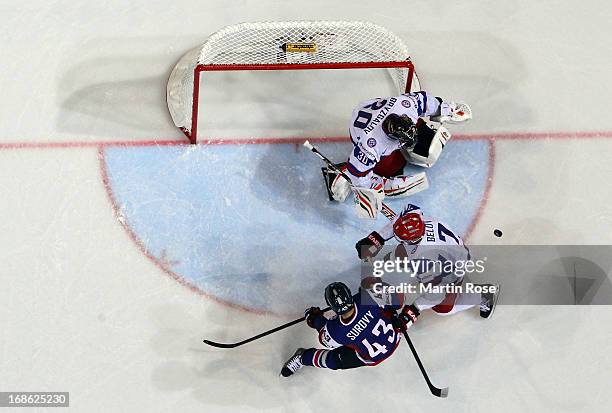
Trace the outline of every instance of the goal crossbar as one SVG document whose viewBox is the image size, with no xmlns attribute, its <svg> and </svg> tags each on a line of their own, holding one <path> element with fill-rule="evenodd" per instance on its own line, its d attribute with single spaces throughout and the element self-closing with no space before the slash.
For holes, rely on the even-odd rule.
<svg viewBox="0 0 612 413">
<path fill-rule="evenodd" d="M 243 71 L 323 70 L 332 69 L 388 69 L 398 93 L 410 92 L 415 85 L 414 66 L 401 40 L 382 27 L 366 22 L 288 22 L 244 23 L 227 27 L 214 34 L 201 46 L 186 53 L 176 65 L 168 81 L 167 94 L 168 106 L 174 122 L 194 144 L 197 140 L 201 79 L 202 72 Z M 306 47 L 296 53 L 287 52 L 288 44 Z"/>
</svg>

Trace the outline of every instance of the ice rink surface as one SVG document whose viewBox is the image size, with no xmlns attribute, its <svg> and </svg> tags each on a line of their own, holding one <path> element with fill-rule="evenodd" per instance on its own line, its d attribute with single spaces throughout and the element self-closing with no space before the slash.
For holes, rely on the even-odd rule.
<svg viewBox="0 0 612 413">
<path fill-rule="evenodd" d="M 281 364 L 298 346 L 315 346 L 314 332 L 303 325 L 231 351 L 205 348 L 201 338 L 236 341 L 297 317 L 305 306 L 322 304 L 325 284 L 340 279 L 356 287 L 358 266 L 353 247 L 355 241 L 384 222 L 357 221 L 350 204 L 329 204 L 321 184 L 318 160 L 294 143 L 239 143 L 272 137 L 312 138 L 345 136 L 349 114 L 356 101 L 388 93 L 387 85 L 379 73 L 240 74 L 206 79 L 203 134 L 214 142 L 190 147 L 172 123 L 165 104 L 166 79 L 181 55 L 224 26 L 245 21 L 280 20 L 366 20 L 389 28 L 408 45 L 423 89 L 442 96 L 471 103 L 474 120 L 450 128 L 454 136 L 437 165 L 428 172 L 432 187 L 414 198 L 428 213 L 452 224 L 472 244 L 612 244 L 612 164 L 612 120 L 609 109 L 612 40 L 610 3 L 602 1 L 413 2 L 313 1 L 304 4 L 270 1 L 183 2 L 135 1 L 128 2 L 26 1 L 1 5 L 2 61 L 0 127 L 0 260 L 0 391 L 70 391 L 73 412 L 397 411 L 420 412 L 602 412 L 610 410 L 612 312 L 609 306 L 499 306 L 492 320 L 484 322 L 472 311 L 445 318 L 425 313 L 410 332 L 435 385 L 451 387 L 448 400 L 430 396 L 405 342 L 393 357 L 378 367 L 339 372 L 305 369 L 286 381 L 277 377 Z M 348 144 L 333 138 L 320 146 L 339 162 L 348 152 Z M 493 238 L 493 228 L 502 228 L 504 238 Z M 402 200 L 390 204 L 399 210 Z"/>
</svg>

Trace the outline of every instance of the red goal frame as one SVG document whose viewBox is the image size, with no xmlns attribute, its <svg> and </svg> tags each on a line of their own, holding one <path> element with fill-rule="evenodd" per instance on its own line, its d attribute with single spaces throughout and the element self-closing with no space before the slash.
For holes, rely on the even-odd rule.
<svg viewBox="0 0 612 413">
<path fill-rule="evenodd" d="M 223 65 L 215 64 L 210 65 L 200 64 L 196 65 L 194 72 L 193 93 L 191 127 L 191 133 L 184 127 L 180 128 L 188 138 L 192 144 L 196 144 L 197 140 L 200 82 L 201 73 L 208 71 L 229 71 L 292 70 L 340 69 L 362 69 L 385 68 L 407 68 L 408 72 L 406 81 L 405 92 L 409 92 L 412 86 L 415 70 L 412 62 L 409 58 L 403 61 L 363 62 L 314 63 L 290 64 L 227 64 Z"/>
</svg>

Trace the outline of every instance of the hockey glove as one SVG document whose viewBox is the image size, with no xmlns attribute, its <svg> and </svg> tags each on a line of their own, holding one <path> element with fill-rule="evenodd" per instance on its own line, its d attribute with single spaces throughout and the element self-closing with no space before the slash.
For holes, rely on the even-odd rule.
<svg viewBox="0 0 612 413">
<path fill-rule="evenodd" d="M 335 174 L 334 178 L 331 180 L 330 191 L 334 200 L 338 202 L 344 202 L 347 197 L 351 192 L 351 185 L 349 181 L 347 181 L 345 177 L 338 173 L 332 171 L 333 174 Z M 342 163 L 336 165 L 341 171 L 345 172 L 347 169 L 346 163 Z"/>
<path fill-rule="evenodd" d="M 414 304 L 410 304 L 403 307 L 400 313 L 393 317 L 392 323 L 394 327 L 397 332 L 406 332 L 412 325 L 420 314 L 420 312 Z"/>
<path fill-rule="evenodd" d="M 319 307 L 311 307 L 305 311 L 306 323 L 307 321 L 308 326 L 312 328 L 317 329 L 316 322 L 317 319 L 322 316 L 323 312 L 322 311 Z"/>
<path fill-rule="evenodd" d="M 375 231 L 373 231 L 366 237 L 358 241 L 355 246 L 357 250 L 358 257 L 363 260 L 376 256 L 383 247 L 385 243 L 385 241 L 379 233 Z"/>
<path fill-rule="evenodd" d="M 458 123 L 466 121 L 472 118 L 472 112 L 470 107 L 466 103 L 460 102 L 447 101 L 443 101 L 440 105 L 440 115 L 430 117 L 432 121 L 443 123 L 444 122 Z"/>
</svg>

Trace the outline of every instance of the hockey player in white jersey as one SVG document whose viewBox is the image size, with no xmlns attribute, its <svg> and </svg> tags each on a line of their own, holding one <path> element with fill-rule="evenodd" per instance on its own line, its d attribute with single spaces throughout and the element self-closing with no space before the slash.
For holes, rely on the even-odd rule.
<svg viewBox="0 0 612 413">
<path fill-rule="evenodd" d="M 330 171 L 325 176 L 330 198 L 342 203 L 353 189 L 357 214 L 363 218 L 375 218 L 381 208 L 384 197 L 401 197 L 410 195 L 428 188 L 427 176 L 424 172 L 410 176 L 404 175 L 403 169 L 407 163 L 425 167 L 433 167 L 450 136 L 442 122 L 464 122 L 472 117 L 471 110 L 467 104 L 447 101 L 423 91 L 396 96 L 372 99 L 359 104 L 353 112 L 349 128 L 353 149 L 346 163 L 340 165 L 351 179 L 352 186 L 342 177 Z"/>
<path fill-rule="evenodd" d="M 457 271 L 458 263 L 463 265 L 471 260 L 469 249 L 465 246 L 463 240 L 447 224 L 432 218 L 424 218 L 419 207 L 409 203 L 395 219 L 380 230 L 371 232 L 368 236 L 357 242 L 356 247 L 360 259 L 371 259 L 378 254 L 388 240 L 394 237 L 401 243 L 394 250 L 385 256 L 385 260 L 407 259 L 409 261 L 419 263 L 414 274 L 421 285 L 437 286 L 434 291 L 422 293 L 413 304 L 421 311 L 431 309 L 439 315 L 450 315 L 476 306 L 480 307 L 480 316 L 486 319 L 491 317 L 499 294 L 499 285 L 485 284 L 478 284 L 478 293 L 461 288 L 451 288 L 452 292 L 447 292 L 439 286 L 462 286 L 465 271 Z M 450 272 L 447 268 L 454 268 Z"/>
</svg>

